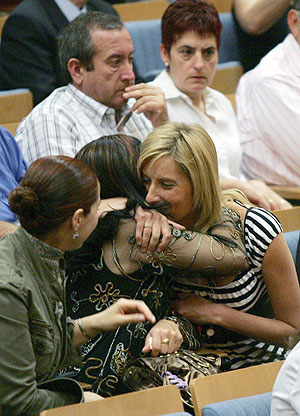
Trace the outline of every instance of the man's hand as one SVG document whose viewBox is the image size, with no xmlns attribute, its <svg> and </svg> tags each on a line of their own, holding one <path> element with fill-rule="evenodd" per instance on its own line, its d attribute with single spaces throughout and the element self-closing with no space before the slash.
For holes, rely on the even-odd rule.
<svg viewBox="0 0 300 416">
<path fill-rule="evenodd" d="M 130 86 L 125 89 L 125 93 L 123 95 L 124 99 L 128 99 L 132 98 L 136 99 L 136 103 L 134 105 L 131 109 L 131 111 L 135 111 L 139 114 L 144 113 L 147 118 L 151 121 L 154 127 L 157 127 L 164 123 L 168 121 L 168 116 L 166 102 L 164 94 L 160 88 L 141 83 L 136 85 Z"/>
<path fill-rule="evenodd" d="M 244 183 L 244 189 L 242 189 L 250 201 L 254 204 L 269 210 L 287 209 L 292 208 L 292 205 L 278 194 L 271 189 L 270 187 L 260 180 L 250 180 Z"/>
</svg>

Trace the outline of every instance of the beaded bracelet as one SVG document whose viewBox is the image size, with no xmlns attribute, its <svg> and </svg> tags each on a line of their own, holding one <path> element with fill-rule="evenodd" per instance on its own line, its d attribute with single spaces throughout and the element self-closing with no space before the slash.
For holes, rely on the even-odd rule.
<svg viewBox="0 0 300 416">
<path fill-rule="evenodd" d="M 82 325 L 81 318 L 78 318 L 77 320 L 78 326 L 82 335 L 89 339 L 89 340 L 93 338 L 85 331 L 85 330 Z"/>
</svg>

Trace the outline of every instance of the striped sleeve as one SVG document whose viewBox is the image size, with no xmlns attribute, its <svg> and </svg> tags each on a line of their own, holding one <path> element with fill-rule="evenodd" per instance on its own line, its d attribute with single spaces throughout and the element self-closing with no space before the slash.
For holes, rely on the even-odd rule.
<svg viewBox="0 0 300 416">
<path fill-rule="evenodd" d="M 251 263 L 257 266 L 261 265 L 264 256 L 269 246 L 275 237 L 282 232 L 282 227 L 278 219 L 270 212 L 262 208 L 254 207 L 248 210 L 246 215 L 244 228 L 245 240 L 245 244 L 248 257 Z"/>
</svg>

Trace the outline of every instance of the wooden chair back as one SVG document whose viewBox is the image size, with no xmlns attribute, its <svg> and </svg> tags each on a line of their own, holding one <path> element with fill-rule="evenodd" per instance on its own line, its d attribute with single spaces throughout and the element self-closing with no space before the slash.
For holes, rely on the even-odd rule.
<svg viewBox="0 0 300 416">
<path fill-rule="evenodd" d="M 8 130 L 14 137 L 19 124 L 21 123 L 17 122 L 15 123 L 2 124 L 2 126 Z"/>
<path fill-rule="evenodd" d="M 274 185 L 270 187 L 272 188 L 272 189 L 284 198 L 290 200 L 300 200 L 300 187 L 288 186 L 282 186 Z"/>
<path fill-rule="evenodd" d="M 236 64 L 228 67 L 217 67 L 215 76 L 213 81 L 211 87 L 221 92 L 225 95 L 235 93 L 240 77 L 243 75 L 243 69 L 240 64 Z"/>
<path fill-rule="evenodd" d="M 210 3 L 213 3 L 215 7 L 218 12 L 218 13 L 222 13 L 231 12 L 233 3 L 233 0 L 211 0 Z"/>
<path fill-rule="evenodd" d="M 0 18 L 0 38 L 1 38 L 3 27 L 8 17 L 8 15 L 1 15 Z"/>
<path fill-rule="evenodd" d="M 290 209 L 277 210 L 273 211 L 274 215 L 278 218 L 282 225 L 283 229 L 284 232 L 288 232 L 293 231 L 300 230 L 300 206 L 296 207 L 294 207 Z"/>
<path fill-rule="evenodd" d="M 113 6 L 118 13 L 120 17 L 123 22 L 144 20 L 159 19 L 161 18 L 169 3 L 167 0 L 149 0 L 147 1 L 140 1 L 127 3 L 117 4 Z M 151 42 L 151 39 L 148 40 Z"/>
<path fill-rule="evenodd" d="M 29 114 L 33 107 L 33 98 L 32 93 L 28 90 L 23 91 L 14 93 L 15 90 L 11 90 L 11 93 L 9 90 L 5 95 L 0 94 L 0 124 L 7 124 L 19 122 L 25 117 Z"/>
<path fill-rule="evenodd" d="M 206 405 L 219 402 L 268 392 L 272 391 L 274 383 L 283 361 L 278 362 L 274 362 L 231 371 L 218 374 L 201 378 L 193 379 L 190 384 L 190 388 L 191 392 L 196 416 L 202 416 L 202 408 Z"/>
<path fill-rule="evenodd" d="M 40 416 L 96 416 L 102 415 L 109 416 L 154 416 L 171 413 L 180 412 L 184 410 L 179 390 L 177 387 L 169 385 L 121 395 L 105 399 L 62 407 L 41 411 Z"/>
<path fill-rule="evenodd" d="M 236 114 L 236 104 L 235 93 L 230 93 L 232 94 L 226 94 L 227 99 L 228 98 L 232 105 L 235 112 Z"/>
</svg>

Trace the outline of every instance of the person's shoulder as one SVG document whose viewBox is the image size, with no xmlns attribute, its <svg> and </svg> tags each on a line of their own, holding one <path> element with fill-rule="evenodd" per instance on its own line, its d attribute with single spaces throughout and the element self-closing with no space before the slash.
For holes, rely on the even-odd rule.
<svg viewBox="0 0 300 416">
<path fill-rule="evenodd" d="M 110 5 L 109 1 L 101 0 L 90 0 L 88 3 L 88 9 L 94 11 L 101 11 L 110 14 L 118 16 L 118 14 L 111 4 Z"/>
<path fill-rule="evenodd" d="M 250 207 L 247 211 L 246 217 L 245 224 L 251 225 L 252 229 L 263 229 L 273 233 L 273 232 L 277 234 L 281 232 L 282 228 L 280 222 L 275 215 L 271 212 L 261 207 L 255 207 Z"/>
<path fill-rule="evenodd" d="M 24 19 L 35 19 L 45 14 L 45 10 L 43 6 L 43 2 L 42 1 L 34 0 L 22 0 L 20 4 L 11 12 L 8 18 L 8 22 L 13 21 L 15 17 L 24 17 Z M 51 2 L 53 1 L 51 0 L 47 0 Z"/>
<path fill-rule="evenodd" d="M 53 116 L 54 114 L 65 113 L 72 113 L 70 105 L 70 98 L 67 91 L 67 87 L 60 87 L 55 89 L 52 93 L 41 102 L 37 105 L 36 105 L 25 119 L 30 119 L 36 117 L 40 115 L 47 118 Z"/>
<path fill-rule="evenodd" d="M 20 148 L 15 139 L 7 129 L 6 129 L 2 126 L 0 126 L 0 147 L 1 151 L 0 160 L 2 164 L 5 160 L 7 164 L 7 160 L 12 159 L 17 155 L 22 155 Z M 9 166 L 11 164 L 9 163 L 8 163 Z"/>
<path fill-rule="evenodd" d="M 10 132 L 4 127 L 0 125 L 0 145 L 5 144 L 10 144 L 15 141 L 14 138 Z"/>
<path fill-rule="evenodd" d="M 0 267 L 1 271 L 0 278 L 0 284 L 2 288 L 10 289 L 16 292 L 22 292 L 26 285 L 26 274 L 24 269 L 23 258 L 21 252 L 18 248 L 18 230 L 11 233 L 5 234 L 0 240 Z"/>
</svg>

